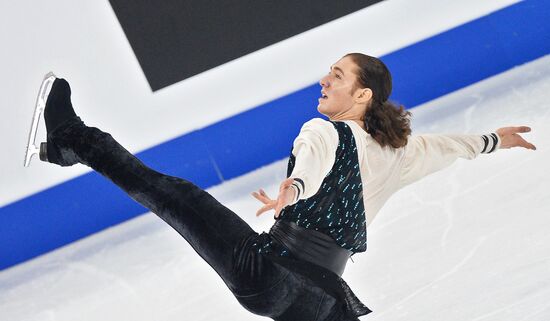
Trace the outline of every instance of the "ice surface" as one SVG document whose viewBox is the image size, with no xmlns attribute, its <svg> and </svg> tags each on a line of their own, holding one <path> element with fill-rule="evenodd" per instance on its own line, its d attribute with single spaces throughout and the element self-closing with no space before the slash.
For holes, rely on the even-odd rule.
<svg viewBox="0 0 550 321">
<path fill-rule="evenodd" d="M 523 136 L 537 146 L 537 151 L 520 149 L 502 150 L 470 160 L 459 160 L 451 166 L 401 190 L 390 199 L 368 228 L 368 252 L 353 256 L 355 263 L 349 262 L 344 277 L 354 291 L 374 312 L 360 319 L 366 320 L 525 321 L 550 321 L 550 204 L 549 195 L 550 172 L 547 167 L 550 162 L 550 55 L 413 109 L 413 133 L 486 133 L 506 125 L 529 125 L 533 131 Z M 41 257 L 0 273 L 0 320 L 260 320 L 265 318 L 250 314 L 239 305 L 219 277 L 178 234 L 153 214 L 147 214 Z M 271 196 L 275 196 L 279 184 L 286 172 L 286 159 L 210 189 L 210 193 L 241 216 L 257 231 L 268 230 L 273 221 L 271 212 L 257 219 L 254 214 L 261 204 L 249 194 L 261 187 Z"/>
</svg>

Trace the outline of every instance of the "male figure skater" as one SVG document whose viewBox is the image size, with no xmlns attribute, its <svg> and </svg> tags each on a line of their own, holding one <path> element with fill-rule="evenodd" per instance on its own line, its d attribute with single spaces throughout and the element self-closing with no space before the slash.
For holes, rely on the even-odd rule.
<svg viewBox="0 0 550 321">
<path fill-rule="evenodd" d="M 499 149 L 518 147 L 536 149 L 518 134 L 530 131 L 528 127 L 505 127 L 483 135 L 430 135 L 412 136 L 409 124 L 410 113 L 388 101 L 392 88 L 391 73 L 378 58 L 356 53 L 343 56 L 320 81 L 322 89 L 317 110 L 329 119 L 315 118 L 304 124 L 291 150 L 286 179 L 281 183 L 277 199 L 271 199 L 261 190 L 252 194 L 265 204 L 256 215 L 274 209 L 276 221 L 268 233 L 257 234 L 247 223 L 205 191 L 185 179 L 165 175 L 149 168 L 114 140 L 112 136 L 94 127 L 86 126 L 74 111 L 70 98 L 71 92 L 68 82 L 51 74 L 47 75 L 41 87 L 25 160 L 27 166 L 33 154 L 39 154 L 40 160 L 64 166 L 80 163 L 89 166 L 116 184 L 130 196 L 173 227 L 220 276 L 242 306 L 253 313 L 279 320 L 355 320 L 371 311 L 353 293 L 341 276 L 351 255 L 366 251 L 366 228 L 386 200 L 400 188 L 449 165 L 459 157 L 472 159 L 483 153 L 492 153 Z M 48 140 L 37 148 L 33 143 L 39 116 L 43 108 Z"/>
</svg>

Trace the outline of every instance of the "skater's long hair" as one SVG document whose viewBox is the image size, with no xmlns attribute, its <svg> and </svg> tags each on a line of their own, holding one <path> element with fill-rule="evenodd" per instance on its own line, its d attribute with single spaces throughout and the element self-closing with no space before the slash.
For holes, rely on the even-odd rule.
<svg viewBox="0 0 550 321">
<path fill-rule="evenodd" d="M 392 78 L 389 70 L 383 62 L 377 58 L 360 53 L 348 53 L 344 57 L 349 56 L 358 67 L 356 71 L 357 79 L 355 84 L 352 89 L 351 94 L 358 88 L 370 88 L 373 93 L 373 97 L 367 109 L 363 119 L 367 132 L 383 147 L 388 145 L 397 148 L 407 145 L 407 137 L 411 134 L 410 121 L 411 113 L 402 106 L 388 100 L 392 90 Z"/>
</svg>

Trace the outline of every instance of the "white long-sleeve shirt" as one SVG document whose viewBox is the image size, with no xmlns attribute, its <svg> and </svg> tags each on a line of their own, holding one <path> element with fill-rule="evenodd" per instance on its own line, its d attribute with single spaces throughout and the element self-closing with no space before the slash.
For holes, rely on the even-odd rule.
<svg viewBox="0 0 550 321">
<path fill-rule="evenodd" d="M 491 133 L 486 135 L 456 134 L 435 134 L 413 135 L 409 136 L 407 145 L 400 148 L 394 148 L 390 146 L 382 147 L 364 130 L 355 122 L 351 120 L 343 120 L 351 128 L 356 144 L 363 191 L 363 199 L 367 226 L 371 223 L 378 212 L 390 196 L 401 188 L 450 165 L 458 158 L 473 159 L 481 153 L 488 153 L 496 151 L 500 146 L 500 139 L 496 133 Z M 333 124 L 326 120 L 319 118 L 314 118 L 304 124 L 294 142 L 292 153 L 296 158 L 293 170 L 289 177 L 302 179 L 304 187 L 297 183 L 293 184 L 298 196 L 292 204 L 296 203 L 300 199 L 306 199 L 316 194 L 335 161 L 337 147 L 339 143 L 338 133 Z"/>
</svg>

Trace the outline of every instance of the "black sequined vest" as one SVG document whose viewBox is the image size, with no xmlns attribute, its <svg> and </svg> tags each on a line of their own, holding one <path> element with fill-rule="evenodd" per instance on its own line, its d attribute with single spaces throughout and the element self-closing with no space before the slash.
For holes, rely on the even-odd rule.
<svg viewBox="0 0 550 321">
<path fill-rule="evenodd" d="M 282 210 L 278 219 L 292 221 L 302 227 L 319 231 L 332 237 L 338 245 L 355 253 L 366 251 L 366 220 L 363 202 L 363 192 L 357 150 L 352 130 L 344 121 L 331 121 L 339 135 L 339 142 L 336 152 L 334 165 L 322 182 L 318 192 L 309 198 L 300 200 L 296 203 L 286 207 Z M 287 171 L 287 177 L 291 176 L 295 163 L 295 157 L 291 151 Z"/>
</svg>

